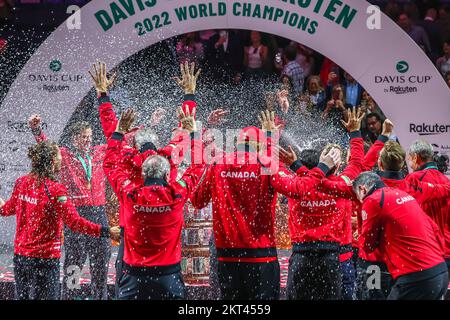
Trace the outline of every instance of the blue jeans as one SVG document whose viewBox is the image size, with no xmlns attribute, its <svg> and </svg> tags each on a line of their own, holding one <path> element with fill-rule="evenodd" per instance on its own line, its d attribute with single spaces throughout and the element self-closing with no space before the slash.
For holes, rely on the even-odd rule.
<svg viewBox="0 0 450 320">
<path fill-rule="evenodd" d="M 353 259 L 351 258 L 343 262 L 341 262 L 342 278 L 342 299 L 345 300 L 355 300 L 356 298 L 355 286 L 356 280 L 356 270 Z"/>
<path fill-rule="evenodd" d="M 18 255 L 14 255 L 15 292 L 17 300 L 57 300 L 59 297 L 59 278 L 60 270 L 59 259 L 48 259 L 32 258 Z"/>
</svg>

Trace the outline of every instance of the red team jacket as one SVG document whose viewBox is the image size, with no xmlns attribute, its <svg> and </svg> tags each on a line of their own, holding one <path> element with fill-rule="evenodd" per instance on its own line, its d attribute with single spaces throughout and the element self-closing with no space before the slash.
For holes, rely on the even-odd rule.
<svg viewBox="0 0 450 320">
<path fill-rule="evenodd" d="M 289 199 L 289 226 L 291 239 L 292 243 L 324 242 L 339 245 L 346 245 L 351 243 L 351 201 L 324 193 L 316 189 L 312 189 L 304 196 Z M 359 133 L 351 133 L 351 158 L 349 164 L 340 176 L 333 175 L 324 180 L 345 182 L 354 179 L 361 172 L 361 168 L 364 156 L 364 151 L 363 140 Z M 294 165 L 292 169 L 302 176 L 309 175 L 306 170 L 300 169 Z"/>
<path fill-rule="evenodd" d="M 369 253 L 378 248 L 386 263 L 389 271 L 394 279 L 404 275 L 425 270 L 436 266 L 444 262 L 444 243 L 437 226 L 430 217 L 426 215 L 417 202 L 411 195 L 403 191 L 380 184 L 374 187 L 369 195 L 364 199 L 362 211 L 363 224 L 361 238 L 361 248 Z"/>
<path fill-rule="evenodd" d="M 288 174 L 282 166 L 278 173 L 272 175 L 264 174 L 266 168 L 255 150 L 247 145 L 240 145 L 237 152 L 225 152 L 221 163 L 215 163 L 209 166 L 205 177 L 194 194 L 190 198 L 195 208 L 202 209 L 212 200 L 214 232 L 219 261 L 232 262 L 264 262 L 275 261 L 277 257 L 274 226 L 275 220 L 276 191 L 284 194 L 297 193 L 305 193 L 320 181 L 313 177 L 307 177 L 303 179 Z M 317 175 L 325 176 L 320 169 L 315 169 Z M 271 138 L 267 137 L 267 145 L 271 146 Z"/>
<path fill-rule="evenodd" d="M 167 158 L 171 166 L 171 181 L 176 182 L 178 172 L 177 170 L 178 160 L 183 158 L 186 149 L 189 145 L 188 141 L 190 141 L 189 137 L 178 132 L 165 148 L 156 149 L 155 145 L 149 144 L 145 145 L 141 150 L 137 150 L 124 142 L 121 150 L 122 154 L 120 158 L 121 160 L 119 164 L 131 175 L 131 180 L 138 184 L 143 183 L 141 171 L 143 162 L 150 156 L 158 154 Z M 111 137 L 116 128 L 118 120 L 115 112 L 109 98 L 106 94 L 102 94 L 99 98 L 99 109 L 100 119 L 105 136 L 107 140 Z M 123 219 L 125 206 L 122 205 L 123 201 L 120 194 L 117 194 L 119 203 L 119 225 L 124 228 L 124 223 Z M 195 97 L 192 95 L 185 95 L 184 106 L 191 110 L 196 107 Z M 124 140 L 130 140 L 126 134 Z M 172 159 L 174 155 L 177 159 Z"/>
<path fill-rule="evenodd" d="M 435 185 L 419 181 L 409 180 L 405 180 L 401 172 L 395 172 L 385 171 L 378 173 L 385 185 L 401 190 L 414 197 L 421 206 L 424 206 L 437 200 L 448 199 L 450 196 L 450 183 L 445 184 Z M 326 192 L 342 197 L 357 201 L 351 187 L 344 182 L 334 183 L 322 181 L 320 187 Z M 361 244 L 362 239 L 359 238 L 360 249 L 359 252 L 359 257 L 367 261 L 376 262 L 385 262 L 382 254 L 378 250 L 374 250 L 369 253 L 365 251 Z M 358 231 L 361 236 L 362 231 L 362 213 L 360 210 L 358 218 Z"/>
<path fill-rule="evenodd" d="M 16 215 L 16 234 L 15 239 L 14 254 L 34 258 L 60 258 L 61 252 L 61 240 L 63 224 L 67 225 L 72 231 L 86 234 L 95 237 L 100 237 L 100 235 L 109 235 L 109 229 L 93 223 L 80 217 L 68 197 L 68 193 L 65 187 L 61 184 L 49 179 L 45 179 L 44 183 L 39 183 L 35 175 L 29 174 L 18 179 L 16 183 L 11 197 L 0 210 L 0 216 L 9 216 Z"/>
<path fill-rule="evenodd" d="M 422 205 L 423 210 L 435 221 L 444 237 L 446 246 L 445 255 L 446 258 L 450 258 L 450 199 L 442 198 Z M 406 177 L 406 181 L 411 182 L 414 184 L 419 181 L 430 183 L 434 185 L 441 184 L 448 184 L 450 180 L 438 170 L 434 161 L 426 164 L 418 170 L 410 174 Z"/>
<path fill-rule="evenodd" d="M 67 189 L 71 201 L 75 207 L 82 206 L 104 206 L 106 202 L 105 192 L 106 184 L 106 180 L 103 171 L 103 162 L 105 154 L 106 145 L 93 146 L 89 153 L 92 160 L 92 168 L 91 189 L 88 188 L 88 182 L 85 171 L 81 162 L 77 157 L 75 151 L 64 147 L 60 147 L 62 159 L 62 165 L 60 175 L 60 181 Z M 40 136 L 36 137 L 37 142 L 48 140 L 42 130 Z M 84 159 L 87 164 L 88 160 Z"/>
<path fill-rule="evenodd" d="M 138 268 L 148 268 L 157 267 L 159 271 L 173 272 L 179 270 L 179 264 L 181 260 L 181 233 L 184 220 L 183 211 L 185 203 L 204 170 L 202 166 L 192 167 L 186 171 L 180 181 L 168 183 L 164 180 L 156 179 L 148 179 L 143 185 L 131 180 L 131 174 L 119 165 L 123 146 L 121 134 L 114 133 L 108 143 L 107 155 L 105 159 L 104 167 L 105 173 L 115 192 L 122 195 L 123 202 L 121 203 L 125 208 L 123 217 L 125 226 L 124 239 L 124 261 L 128 270 Z"/>
</svg>

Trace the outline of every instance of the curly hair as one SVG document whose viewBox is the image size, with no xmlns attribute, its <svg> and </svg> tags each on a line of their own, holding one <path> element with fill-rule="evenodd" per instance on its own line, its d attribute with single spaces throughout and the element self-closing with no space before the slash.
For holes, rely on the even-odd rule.
<svg viewBox="0 0 450 320">
<path fill-rule="evenodd" d="M 43 141 L 34 146 L 30 147 L 28 151 L 28 156 L 31 161 L 32 165 L 31 173 L 36 175 L 40 178 L 48 178 L 52 180 L 56 180 L 56 173 L 54 167 L 54 162 L 59 153 L 59 147 L 55 142 L 51 141 Z"/>
</svg>

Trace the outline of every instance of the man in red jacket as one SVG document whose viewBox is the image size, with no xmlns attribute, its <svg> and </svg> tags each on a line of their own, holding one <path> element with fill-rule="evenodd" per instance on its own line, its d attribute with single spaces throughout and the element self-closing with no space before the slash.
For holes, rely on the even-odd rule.
<svg viewBox="0 0 450 320">
<path fill-rule="evenodd" d="M 58 299 L 60 267 L 59 261 L 61 254 L 61 236 L 63 224 L 74 232 L 86 234 L 86 236 L 98 238 L 106 238 L 110 236 L 116 240 L 119 236 L 119 228 L 108 228 L 91 222 L 79 216 L 76 210 L 68 197 L 68 193 L 65 187 L 56 181 L 56 176 L 61 168 L 61 154 L 55 142 L 45 141 L 31 147 L 28 154 L 32 164 L 32 169 L 29 175 L 23 176 L 17 180 L 11 197 L 6 203 L 0 199 L 0 216 L 9 216 L 16 215 L 16 232 L 14 248 L 14 268 L 16 292 L 16 298 L 20 300 L 35 299 L 39 300 Z"/>
<path fill-rule="evenodd" d="M 419 181 L 434 184 L 446 184 L 450 181 L 444 174 L 439 171 L 437 166 L 433 159 L 434 154 L 432 145 L 426 141 L 422 140 L 417 140 L 412 143 L 409 150 L 407 159 L 409 166 L 415 171 L 407 176 L 406 181 L 411 182 L 415 184 Z M 441 199 L 423 205 L 423 209 L 437 224 L 445 240 L 445 258 L 450 271 L 450 201 L 445 199 Z"/>
<path fill-rule="evenodd" d="M 72 146 L 68 147 L 61 147 L 62 167 L 59 175 L 61 183 L 67 188 L 69 196 L 79 215 L 92 222 L 108 227 L 108 221 L 105 209 L 106 199 L 105 195 L 106 181 L 102 166 L 106 148 L 105 145 L 92 146 L 92 129 L 90 124 L 86 122 L 76 122 L 70 128 Z M 64 267 L 64 276 L 62 288 L 62 299 L 75 299 L 80 289 L 79 283 L 73 283 L 72 278 L 77 279 L 76 274 L 81 274 L 85 261 L 89 257 L 91 277 L 91 293 L 94 300 L 107 300 L 107 278 L 111 249 L 111 243 L 109 239 L 99 238 L 93 238 L 71 232 L 68 228 L 64 228 L 64 248 L 65 252 Z M 40 126 L 41 118 L 36 115 L 29 118 L 29 125 L 38 143 L 47 139 Z"/>
<path fill-rule="evenodd" d="M 378 249 L 384 260 L 395 282 L 387 299 L 391 300 L 442 300 L 447 290 L 449 280 L 447 268 L 444 258 L 444 243 L 437 226 L 430 217 L 426 215 L 417 202 L 411 195 L 398 189 L 387 187 L 376 173 L 364 172 L 353 183 L 353 189 L 357 197 L 362 204 L 362 217 L 363 223 L 361 236 L 361 248 L 369 253 Z"/>
<path fill-rule="evenodd" d="M 275 221 L 276 191 L 285 194 L 297 193 L 305 193 L 316 184 L 314 177 L 299 178 L 290 176 L 282 166 L 272 175 L 267 174 L 274 163 L 257 153 L 266 145 L 268 155 L 272 157 L 272 134 L 276 129 L 274 112 L 262 112 L 261 119 L 263 130 L 253 127 L 244 128 L 240 133 L 236 152 L 225 152 L 222 157 L 209 166 L 205 177 L 190 200 L 197 209 L 204 208 L 211 200 L 213 209 L 213 223 L 215 242 L 217 249 L 219 282 L 221 289 L 222 299 L 278 299 L 280 287 L 280 269 L 277 256 L 274 225 Z M 322 178 L 330 168 L 323 164 L 313 171 Z M 334 166 L 334 161 L 329 166 Z"/>
<path fill-rule="evenodd" d="M 342 271 L 340 261 L 340 255 L 344 241 L 350 232 L 351 206 L 348 200 L 322 193 L 317 187 L 309 190 L 308 194 L 301 197 L 295 195 L 289 199 L 289 226 L 293 249 L 289 270 L 287 290 L 288 299 L 342 299 Z M 348 122 L 344 123 L 350 133 L 351 139 L 351 156 L 349 164 L 339 176 L 329 174 L 325 180 L 345 182 L 353 179 L 360 173 L 364 156 L 364 145 L 359 128 L 364 115 L 354 110 L 348 113 Z M 291 154 L 287 163 L 297 175 L 306 176 L 311 174 L 296 158 L 291 149 Z"/>
<path fill-rule="evenodd" d="M 132 180 L 132 175 L 120 165 L 124 134 L 130 128 L 134 115 L 127 112 L 120 120 L 116 131 L 108 142 L 107 154 L 104 164 L 104 170 L 115 192 L 122 195 L 124 209 L 124 257 L 123 272 L 119 280 L 119 291 L 118 298 L 124 300 L 167 299 L 185 299 L 185 289 L 181 274 L 181 234 L 184 218 L 183 213 L 185 204 L 190 194 L 200 178 L 204 170 L 204 166 L 193 166 L 185 172 L 180 181 L 170 181 L 170 166 L 167 159 L 158 155 L 154 155 L 147 158 L 142 167 L 143 185 Z M 194 145 L 196 128 L 194 117 L 187 111 L 185 116 L 181 108 L 179 112 L 183 129 L 191 133 L 192 143 L 192 150 L 196 150 Z"/>
<path fill-rule="evenodd" d="M 176 182 L 178 171 L 178 165 L 184 156 L 185 150 L 189 146 L 182 132 L 176 131 L 172 140 L 163 148 L 158 149 L 158 138 L 153 130 L 141 127 L 133 129 L 131 132 L 126 134 L 121 158 L 120 165 L 130 173 L 132 178 L 137 184 L 144 183 L 141 173 L 142 165 L 149 156 L 155 155 L 159 155 L 167 158 L 171 166 L 170 175 L 170 182 Z M 98 62 L 89 73 L 93 80 L 97 93 L 99 104 L 99 110 L 100 120 L 106 139 L 110 139 L 117 126 L 118 120 L 108 95 L 109 88 L 113 85 L 117 74 L 107 77 L 106 63 Z M 182 109 L 192 111 L 196 106 L 195 98 L 196 84 L 200 71 L 195 72 L 195 65 L 190 68 L 187 63 L 180 66 L 182 77 L 176 81 L 183 88 L 185 95 Z M 118 282 L 122 273 L 123 255 L 123 237 L 121 239 L 115 265 L 116 269 L 116 298 L 118 295 Z M 127 199 L 122 199 L 122 194 L 117 194 L 119 205 L 119 225 L 121 229 L 121 234 L 124 235 L 124 212 L 125 208 L 124 201 Z M 152 123 L 153 127 L 158 123 Z"/>
</svg>

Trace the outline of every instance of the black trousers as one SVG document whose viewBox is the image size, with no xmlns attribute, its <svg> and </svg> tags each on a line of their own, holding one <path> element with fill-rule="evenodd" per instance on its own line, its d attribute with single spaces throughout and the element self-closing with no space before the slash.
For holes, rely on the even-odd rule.
<svg viewBox="0 0 450 320">
<path fill-rule="evenodd" d="M 221 298 L 225 300 L 278 300 L 280 293 L 280 266 L 278 260 L 272 262 L 262 263 L 225 262 L 218 260 L 218 276 L 221 294 Z"/>
<path fill-rule="evenodd" d="M 59 289 L 60 259 L 46 259 L 32 258 L 18 255 L 14 255 L 14 262 L 15 290 L 16 300 L 55 300 L 59 299 Z"/>
<path fill-rule="evenodd" d="M 378 262 L 372 262 L 361 259 L 359 259 L 357 263 L 357 300 L 386 300 L 391 290 L 393 283 L 393 279 L 384 263 Z"/>
<path fill-rule="evenodd" d="M 182 278 L 181 271 L 175 273 L 166 275 L 132 275 L 128 273 L 122 273 L 122 274 L 119 280 L 118 289 L 118 300 L 184 300 L 186 297 L 185 286 Z"/>
<path fill-rule="evenodd" d="M 448 288 L 449 280 L 449 276 L 446 264 L 442 263 L 441 265 L 433 268 L 412 274 L 399 277 L 395 282 L 387 299 L 390 300 L 440 300 L 444 299 Z M 424 276 L 420 277 L 430 271 L 432 269 L 441 271 L 436 274 L 434 271 L 432 277 Z"/>
<path fill-rule="evenodd" d="M 111 243 L 109 238 L 96 238 L 73 232 L 65 226 L 64 231 L 64 244 L 65 256 L 64 265 L 64 274 L 62 290 L 62 299 L 67 300 L 75 300 L 80 294 L 80 287 L 78 281 L 87 258 L 89 258 L 89 264 L 91 276 L 91 295 L 94 300 L 107 300 L 107 278 L 111 253 Z M 104 206 L 97 207 L 76 207 L 80 216 L 94 223 L 100 224 L 104 227 L 108 227 L 108 222 Z"/>
<path fill-rule="evenodd" d="M 339 250 L 334 251 L 322 250 L 312 250 L 303 252 L 293 252 L 290 258 L 287 284 L 286 291 L 288 300 L 340 300 L 342 297 L 342 273 L 339 258 Z"/>
</svg>

